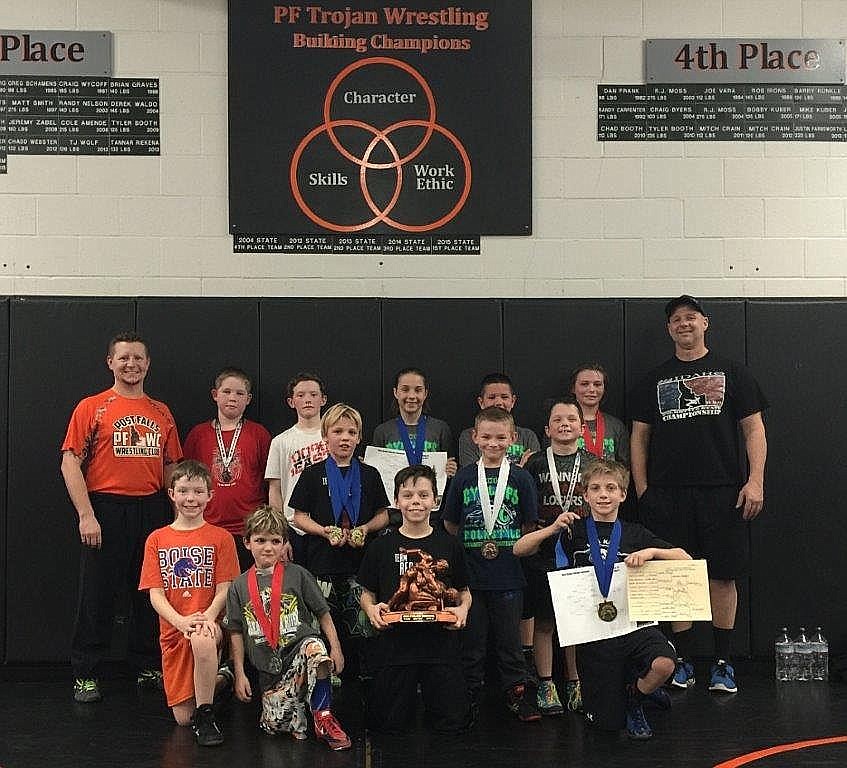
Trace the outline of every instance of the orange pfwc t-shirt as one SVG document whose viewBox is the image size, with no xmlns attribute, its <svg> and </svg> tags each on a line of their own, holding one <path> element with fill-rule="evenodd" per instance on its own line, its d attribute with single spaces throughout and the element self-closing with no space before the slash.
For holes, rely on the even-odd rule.
<svg viewBox="0 0 847 768">
<path fill-rule="evenodd" d="M 182 451 L 174 419 L 166 405 L 145 395 L 140 398 L 126 398 L 110 389 L 84 399 L 74 409 L 62 447 L 62 452 L 70 450 L 82 460 L 82 469 L 89 492 L 99 492 L 130 496 L 150 495 L 164 489 L 164 466 L 182 460 Z"/>
<path fill-rule="evenodd" d="M 165 597 L 177 612 L 184 615 L 205 611 L 212 604 L 218 584 L 232 581 L 240 572 L 233 536 L 221 528 L 205 523 L 200 528 L 189 530 L 176 530 L 168 525 L 151 533 L 146 542 L 139 586 L 140 590 L 159 588 L 164 590 Z M 172 706 L 193 697 L 193 658 L 189 641 L 171 624 L 160 616 L 160 643 L 162 650 L 162 668 L 168 705 Z"/>
</svg>

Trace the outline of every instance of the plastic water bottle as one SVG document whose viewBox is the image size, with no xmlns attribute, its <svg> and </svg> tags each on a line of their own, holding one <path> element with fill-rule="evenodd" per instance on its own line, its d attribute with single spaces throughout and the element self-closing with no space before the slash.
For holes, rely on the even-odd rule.
<svg viewBox="0 0 847 768">
<path fill-rule="evenodd" d="M 796 675 L 795 679 L 799 681 L 807 681 L 811 679 L 812 673 L 812 646 L 807 637 L 805 628 L 800 626 L 799 635 L 794 639 L 796 662 Z"/>
<path fill-rule="evenodd" d="M 777 681 L 788 681 L 793 679 L 795 650 L 793 642 L 787 632 L 787 627 L 783 627 L 776 639 L 774 644 L 775 660 L 775 677 Z"/>
<path fill-rule="evenodd" d="M 824 681 L 828 680 L 828 643 L 825 637 L 823 637 L 820 627 L 817 627 L 815 633 L 810 640 L 812 655 L 811 674 L 812 680 L 820 680 Z"/>
</svg>

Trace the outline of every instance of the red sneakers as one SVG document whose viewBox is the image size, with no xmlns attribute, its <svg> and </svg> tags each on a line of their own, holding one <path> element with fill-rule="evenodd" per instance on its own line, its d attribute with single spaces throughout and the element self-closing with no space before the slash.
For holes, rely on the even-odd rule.
<svg viewBox="0 0 847 768">
<path fill-rule="evenodd" d="M 347 749 L 351 748 L 351 741 L 338 722 L 330 710 L 313 711 L 314 726 L 315 734 L 318 739 L 325 741 L 329 748 L 335 751 Z"/>
</svg>

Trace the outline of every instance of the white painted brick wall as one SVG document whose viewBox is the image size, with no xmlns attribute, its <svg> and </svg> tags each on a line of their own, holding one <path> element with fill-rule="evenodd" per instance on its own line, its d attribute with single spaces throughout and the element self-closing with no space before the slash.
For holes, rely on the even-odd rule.
<svg viewBox="0 0 847 768">
<path fill-rule="evenodd" d="M 0 18 L 7 29 L 106 29 L 115 32 L 115 77 L 159 77 L 161 84 L 162 155 L 158 158 L 10 156 L 7 175 L 0 176 L 0 294 L 263 296 L 490 296 L 501 297 L 664 296 L 686 292 L 711 296 L 847 296 L 847 145 L 818 142 L 597 142 L 596 137 L 596 84 L 643 82 L 643 41 L 649 37 L 834 37 L 847 36 L 847 1 L 835 0 L 542 0 L 533 1 L 533 236 L 483 239 L 481 256 L 334 256 L 233 254 L 228 228 L 227 155 L 226 0 L 41 0 L 34 3 L 0 0 Z"/>
</svg>

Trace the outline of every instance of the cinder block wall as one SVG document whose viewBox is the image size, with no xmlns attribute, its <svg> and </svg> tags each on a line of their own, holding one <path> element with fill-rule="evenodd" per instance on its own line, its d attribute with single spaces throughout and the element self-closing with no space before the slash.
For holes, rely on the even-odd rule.
<svg viewBox="0 0 847 768">
<path fill-rule="evenodd" d="M 158 77 L 161 81 L 161 158 L 61 158 L 10 156 L 8 174 L 0 177 L 0 294 L 247 296 L 620 297 L 663 296 L 684 292 L 713 296 L 845 296 L 847 272 L 844 199 L 847 192 L 847 144 L 738 142 L 601 143 L 596 141 L 596 84 L 643 82 L 643 40 L 648 37 L 716 36 L 847 37 L 845 2 L 835 0 L 535 0 L 533 88 L 534 234 L 527 238 L 484 238 L 480 256 L 318 256 L 233 254 L 227 216 L 226 0 L 39 0 L 35 3 L 0 0 L 3 27 L 105 29 L 115 32 L 115 77 Z"/>
</svg>

